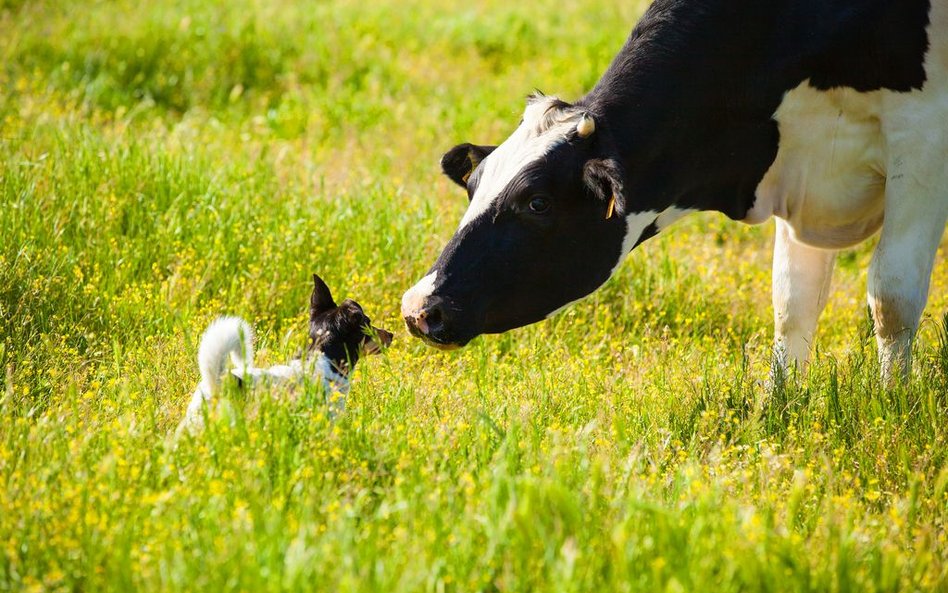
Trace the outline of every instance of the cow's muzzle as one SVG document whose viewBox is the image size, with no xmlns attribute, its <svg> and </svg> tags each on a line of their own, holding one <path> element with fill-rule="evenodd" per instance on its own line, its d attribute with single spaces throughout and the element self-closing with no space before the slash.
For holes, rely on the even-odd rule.
<svg viewBox="0 0 948 593">
<path fill-rule="evenodd" d="M 448 333 L 449 322 L 448 318 L 449 310 L 445 301 L 439 296 L 428 296 L 417 299 L 409 298 L 411 293 L 407 293 L 402 304 L 402 313 L 408 329 L 411 334 L 420 338 L 430 345 L 442 349 L 449 350 L 461 346 L 452 341 Z"/>
</svg>

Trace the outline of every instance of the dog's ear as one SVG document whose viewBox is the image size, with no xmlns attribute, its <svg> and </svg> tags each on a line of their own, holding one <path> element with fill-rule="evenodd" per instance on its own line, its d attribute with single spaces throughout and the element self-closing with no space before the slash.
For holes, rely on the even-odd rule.
<svg viewBox="0 0 948 593">
<path fill-rule="evenodd" d="M 465 143 L 456 146 L 445 153 L 441 160 L 441 168 L 448 177 L 463 188 L 467 188 L 468 179 L 480 162 L 496 149 L 496 146 L 482 146 Z"/>
<path fill-rule="evenodd" d="M 311 318 L 336 307 L 336 306 L 329 288 L 326 284 L 317 274 L 313 274 L 314 287 L 311 296 L 310 308 Z"/>
<path fill-rule="evenodd" d="M 604 215 L 607 220 L 615 215 L 622 216 L 627 215 L 627 204 L 623 189 L 624 172 L 621 165 L 615 159 L 607 158 L 605 159 L 591 159 L 584 165 L 584 180 L 587 186 L 594 195 L 605 204 L 605 211 Z"/>
</svg>

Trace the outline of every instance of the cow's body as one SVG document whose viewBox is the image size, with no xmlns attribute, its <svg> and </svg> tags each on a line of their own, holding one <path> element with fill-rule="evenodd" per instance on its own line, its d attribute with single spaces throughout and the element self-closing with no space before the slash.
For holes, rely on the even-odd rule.
<svg viewBox="0 0 948 593">
<path fill-rule="evenodd" d="M 531 322 L 599 286 L 630 250 L 690 211 L 711 210 L 754 224 L 777 218 L 774 275 L 776 350 L 783 364 L 806 361 L 818 316 L 825 302 L 836 250 L 856 244 L 883 229 L 869 275 L 869 300 L 874 314 L 884 372 L 908 363 L 911 340 L 926 300 L 933 258 L 948 216 L 948 0 L 771 0 L 656 0 L 594 90 L 573 105 L 542 97 L 531 103 L 518 130 L 498 148 L 463 145 L 445 155 L 444 170 L 467 189 L 473 202 L 458 232 L 422 284 L 406 294 L 402 307 L 411 328 L 437 344 L 462 343 L 477 333 L 500 331 Z M 565 275 L 554 269 L 542 274 L 516 261 L 522 250 L 538 249 L 533 259 L 566 241 L 581 253 L 587 269 Z M 531 217 L 524 204 L 537 193 L 557 207 Z M 594 222 L 590 202 L 612 195 L 604 221 Z M 543 305 L 525 305 L 527 275 Z M 475 321 L 452 319 L 457 331 L 442 316 L 468 309 Z M 476 265 L 468 274 L 484 278 L 479 297 L 463 271 Z M 436 309 L 438 327 L 412 324 Z M 575 291 L 552 283 L 572 276 Z M 570 261 L 574 252 L 560 250 L 557 257 Z M 612 238 L 617 224 L 623 225 L 621 240 Z M 502 313 L 505 305 L 523 313 Z M 615 203 L 623 218 L 613 220 Z M 564 215 L 576 222 L 564 227 Z"/>
<path fill-rule="evenodd" d="M 746 220 L 758 223 L 772 215 L 778 218 L 774 260 L 775 351 L 783 365 L 806 362 L 819 315 L 825 305 L 836 251 L 859 243 L 883 229 L 869 272 L 869 303 L 874 316 L 884 375 L 890 375 L 896 367 L 909 370 L 911 342 L 926 302 L 933 261 L 948 215 L 948 2 L 934 0 L 927 29 L 929 44 L 924 60 L 925 81 L 917 88 L 894 90 L 883 88 L 862 93 L 847 87 L 818 90 L 805 81 L 785 96 L 775 115 L 780 131 L 779 151 L 756 191 L 757 199 Z"/>
</svg>

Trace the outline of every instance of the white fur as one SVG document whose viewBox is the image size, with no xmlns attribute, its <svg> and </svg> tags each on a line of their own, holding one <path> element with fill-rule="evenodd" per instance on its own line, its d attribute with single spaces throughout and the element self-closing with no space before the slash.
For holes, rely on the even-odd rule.
<svg viewBox="0 0 948 593">
<path fill-rule="evenodd" d="M 609 275 L 614 274 L 639 240 L 645 230 L 650 224 L 655 223 L 660 232 L 687 214 L 694 211 L 693 209 L 683 209 L 673 206 L 661 212 L 653 211 L 645 211 L 626 215 L 626 231 L 618 258 Z M 551 318 L 584 298 L 583 297 L 565 304 L 545 316 Z"/>
<path fill-rule="evenodd" d="M 627 215 L 626 220 L 627 229 L 617 261 L 610 274 L 615 273 L 621 264 L 641 238 L 643 233 L 648 226 L 654 223 L 660 233 L 687 214 L 695 211 L 694 209 L 680 208 L 676 206 L 671 206 L 660 212 L 652 210 L 634 213 Z M 561 307 L 557 312 L 565 308 Z"/>
<path fill-rule="evenodd" d="M 632 213 L 625 217 L 627 228 L 617 261 L 609 275 L 614 274 L 624 259 L 632 250 L 641 237 L 646 228 L 654 222 L 660 213 L 650 210 L 642 212 Z"/>
<path fill-rule="evenodd" d="M 869 303 L 873 313 L 883 375 L 888 378 L 906 374 L 910 368 L 911 343 L 926 301 L 934 255 L 948 219 L 948 0 L 934 0 L 931 7 L 929 33 L 930 46 L 925 63 L 927 79 L 923 89 L 905 93 L 883 91 L 860 93 L 846 88 L 818 91 L 804 83 L 786 95 L 775 115 L 781 130 L 778 155 L 757 189 L 757 200 L 746 220 L 757 224 L 772 215 L 779 218 L 774 267 L 776 354 L 785 364 L 804 363 L 832 270 L 832 251 L 859 243 L 882 229 L 869 272 Z"/>
<path fill-rule="evenodd" d="M 676 206 L 671 206 L 665 210 L 656 218 L 655 223 L 659 232 L 663 231 L 686 215 L 697 211 L 696 209 L 688 208 L 680 208 Z"/>
<path fill-rule="evenodd" d="M 515 177 L 528 166 L 546 156 L 558 145 L 566 140 L 567 134 L 576 128 L 575 118 L 565 118 L 560 122 L 545 128 L 539 124 L 553 98 L 532 103 L 525 109 L 522 122 L 515 132 L 485 158 L 482 164 L 484 168 L 468 209 L 460 223 L 459 228 L 463 228 L 489 209 L 492 204 L 500 197 L 502 192 Z"/>
<path fill-rule="evenodd" d="M 424 277 L 404 294 L 402 299 L 401 312 L 403 317 L 418 318 L 421 311 L 427 299 L 432 293 L 434 289 L 437 276 L 437 270 Z"/>
<path fill-rule="evenodd" d="M 277 385 L 290 382 L 321 381 L 330 404 L 330 416 L 333 417 L 344 410 L 346 397 L 349 390 L 349 380 L 335 370 L 328 358 L 321 353 L 312 361 L 292 360 L 289 364 L 258 368 L 253 365 L 253 334 L 248 322 L 236 317 L 221 317 L 213 322 L 204 333 L 199 349 L 198 363 L 202 379 L 192 397 L 178 431 L 186 430 L 193 434 L 203 429 L 205 411 L 212 409 L 215 397 L 219 392 L 223 377 L 227 371 L 227 358 L 231 358 L 234 366 L 229 373 L 251 385 Z"/>
<path fill-rule="evenodd" d="M 789 224 L 778 217 L 773 269 L 773 298 L 775 333 L 775 349 L 776 363 L 785 370 L 796 364 L 802 365 L 806 363 L 819 316 L 827 302 L 836 252 L 807 246 L 792 239 Z"/>
<path fill-rule="evenodd" d="M 204 388 L 210 393 L 215 393 L 219 388 L 222 376 L 226 369 L 226 363 L 228 356 L 235 367 L 242 368 L 252 364 L 254 355 L 252 330 L 248 323 L 237 317 L 224 316 L 217 319 L 209 325 L 202 337 L 198 354 L 198 364 Z"/>
</svg>

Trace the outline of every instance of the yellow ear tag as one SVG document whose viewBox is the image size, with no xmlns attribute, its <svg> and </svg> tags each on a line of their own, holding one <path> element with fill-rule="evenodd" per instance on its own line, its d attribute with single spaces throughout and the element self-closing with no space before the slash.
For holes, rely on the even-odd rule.
<svg viewBox="0 0 948 593">
<path fill-rule="evenodd" d="M 613 193 L 608 205 L 606 217 L 607 220 L 613 216 L 615 208 L 616 197 L 614 193 Z"/>
<path fill-rule="evenodd" d="M 469 150 L 468 155 L 468 159 L 471 165 L 470 169 L 462 178 L 462 180 L 466 185 L 469 178 L 479 163 L 479 159 L 475 155 L 473 150 Z"/>
</svg>

